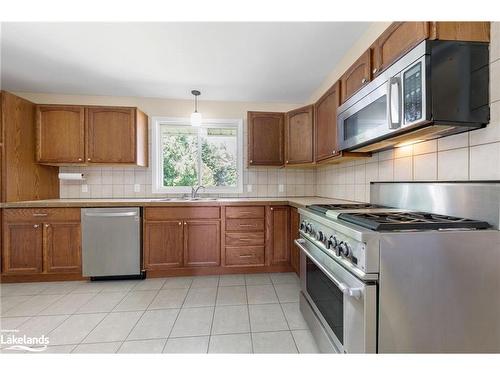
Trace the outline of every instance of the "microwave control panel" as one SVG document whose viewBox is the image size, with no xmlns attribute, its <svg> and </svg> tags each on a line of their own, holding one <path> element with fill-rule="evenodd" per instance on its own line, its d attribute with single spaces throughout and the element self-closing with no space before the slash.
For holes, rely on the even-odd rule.
<svg viewBox="0 0 500 375">
<path fill-rule="evenodd" d="M 422 64 L 420 61 L 404 73 L 403 91 L 404 105 L 404 117 L 405 123 L 411 123 L 422 118 Z"/>
</svg>

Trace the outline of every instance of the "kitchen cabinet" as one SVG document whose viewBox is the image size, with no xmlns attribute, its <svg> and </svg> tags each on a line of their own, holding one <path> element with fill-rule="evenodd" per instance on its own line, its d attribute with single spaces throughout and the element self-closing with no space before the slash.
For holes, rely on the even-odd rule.
<svg viewBox="0 0 500 375">
<path fill-rule="evenodd" d="M 184 224 L 184 266 L 216 266 L 220 265 L 220 221 L 216 220 L 210 220 L 208 221 L 186 221 Z"/>
<path fill-rule="evenodd" d="M 36 158 L 38 163 L 54 165 L 83 164 L 110 164 L 148 166 L 148 143 L 147 116 L 137 108 L 125 107 L 98 107 L 47 105 L 39 105 L 36 110 L 37 126 Z"/>
<path fill-rule="evenodd" d="M 372 51 L 368 50 L 358 58 L 342 76 L 340 79 L 341 97 L 341 103 L 343 103 L 349 98 L 356 92 L 363 87 L 370 81 L 371 77 L 371 52 Z"/>
<path fill-rule="evenodd" d="M 483 42 L 490 42 L 490 22 L 444 22 L 441 21 L 437 22 L 430 22 L 430 34 L 432 39 L 447 40 L 472 41 Z"/>
<path fill-rule="evenodd" d="M 143 245 L 144 259 L 144 268 L 151 271 L 156 270 L 164 270 L 172 268 L 210 266 L 220 266 L 221 252 L 221 246 L 220 207 L 187 207 L 147 207 L 144 211 L 144 241 Z"/>
<path fill-rule="evenodd" d="M 147 222 L 144 227 L 144 267 L 148 270 L 163 269 L 171 267 L 181 267 L 183 264 L 183 251 L 184 247 L 183 240 L 183 222 L 179 220 L 173 220 L 161 222 Z"/>
<path fill-rule="evenodd" d="M 248 165 L 253 166 L 282 166 L 284 163 L 284 114 L 275 112 L 248 112 L 247 116 L 248 134 Z"/>
<path fill-rule="evenodd" d="M 315 159 L 317 162 L 331 157 L 338 154 L 337 141 L 337 109 L 340 103 L 340 81 L 338 81 L 314 104 L 315 138 Z"/>
<path fill-rule="evenodd" d="M 375 42 L 371 48 L 373 56 L 373 63 L 372 72 L 374 76 L 379 74 L 405 53 L 422 41 L 429 37 L 429 22 L 395 22 L 389 26 Z"/>
<path fill-rule="evenodd" d="M 80 208 L 63 208 L 61 209 L 4 209 L 3 214 L 3 242 L 2 261 L 4 274 L 60 274 L 73 273 L 77 274 L 81 272 L 81 247 Z"/>
<path fill-rule="evenodd" d="M 36 159 L 38 163 L 84 163 L 85 157 L 85 144 L 84 140 L 85 126 L 85 112 L 84 107 L 78 106 L 59 106 L 43 105 L 37 106 L 36 117 Z"/>
<path fill-rule="evenodd" d="M 314 130 L 313 117 L 314 109 L 312 105 L 308 105 L 291 111 L 286 114 L 285 131 L 285 164 L 288 165 L 314 163 Z"/>
<path fill-rule="evenodd" d="M 225 241 L 224 266 L 230 267 L 233 266 L 265 266 L 265 206 L 235 206 L 225 208 Z"/>
<path fill-rule="evenodd" d="M 291 250 L 290 258 L 290 262 L 293 269 L 300 277 L 300 252 L 299 248 L 295 245 L 294 240 L 300 238 L 299 232 L 299 228 L 300 216 L 296 207 L 291 207 L 290 210 L 290 252 Z"/>
<path fill-rule="evenodd" d="M 268 237 L 269 241 L 268 246 L 270 247 L 271 261 L 272 264 L 289 264 L 290 260 L 289 229 L 290 212 L 288 206 L 270 206 L 268 212 Z"/>
</svg>

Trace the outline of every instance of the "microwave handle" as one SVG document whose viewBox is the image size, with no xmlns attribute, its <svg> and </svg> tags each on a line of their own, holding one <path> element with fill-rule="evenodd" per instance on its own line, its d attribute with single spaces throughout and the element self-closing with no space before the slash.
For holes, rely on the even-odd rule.
<svg viewBox="0 0 500 375">
<path fill-rule="evenodd" d="M 388 81 L 387 107 L 388 127 L 390 129 L 397 129 L 401 127 L 401 110 L 400 112 L 401 104 L 401 81 L 400 77 L 391 77 Z M 396 94 L 397 95 L 393 96 L 393 89 L 396 88 Z M 392 101 L 395 99 L 395 102 Z"/>
</svg>

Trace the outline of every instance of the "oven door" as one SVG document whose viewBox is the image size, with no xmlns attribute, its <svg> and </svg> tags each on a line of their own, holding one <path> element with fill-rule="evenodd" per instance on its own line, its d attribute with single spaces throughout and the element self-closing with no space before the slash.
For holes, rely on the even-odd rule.
<svg viewBox="0 0 500 375">
<path fill-rule="evenodd" d="M 301 250 L 301 292 L 308 305 L 301 305 L 302 311 L 310 307 L 311 311 L 304 311 L 306 320 L 322 351 L 330 351 L 324 348 L 325 334 L 333 345 L 335 351 L 342 353 L 376 353 L 376 325 L 377 285 L 365 283 L 353 275 L 305 238 L 294 241 Z"/>
</svg>

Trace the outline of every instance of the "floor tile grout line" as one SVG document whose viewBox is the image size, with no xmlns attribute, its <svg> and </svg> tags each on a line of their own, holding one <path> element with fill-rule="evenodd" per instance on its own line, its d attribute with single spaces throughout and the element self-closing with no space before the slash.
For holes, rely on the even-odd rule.
<svg viewBox="0 0 500 375">
<path fill-rule="evenodd" d="M 207 348 L 207 355 L 210 351 L 211 339 L 212 335 L 214 319 L 215 319 L 216 305 L 219 291 L 220 277 L 220 275 L 217 282 L 217 286 L 215 299 L 212 316 L 209 332 L 209 336 Z"/>
<path fill-rule="evenodd" d="M 117 354 L 121 348 L 122 347 L 124 342 L 128 340 L 127 339 L 135 328 L 139 322 L 148 310 L 149 307 L 152 303 L 159 293 L 159 291 L 162 289 L 158 289 L 155 294 L 141 314 L 129 332 L 118 348 L 116 352 Z M 141 291 L 144 292 L 146 291 Z"/>
<path fill-rule="evenodd" d="M 254 347 L 251 323 L 250 314 L 250 307 L 248 299 L 248 289 L 246 284 L 245 282 L 245 289 L 247 305 L 247 315 L 249 327 L 250 332 L 249 333 L 251 345 L 251 353 L 254 353 Z M 246 283 L 246 278 L 245 277 L 245 281 Z"/>
</svg>

